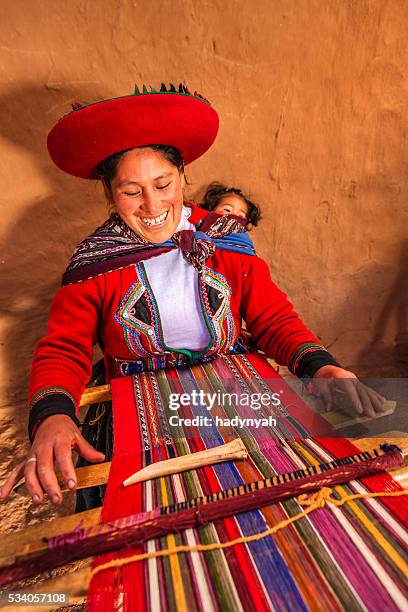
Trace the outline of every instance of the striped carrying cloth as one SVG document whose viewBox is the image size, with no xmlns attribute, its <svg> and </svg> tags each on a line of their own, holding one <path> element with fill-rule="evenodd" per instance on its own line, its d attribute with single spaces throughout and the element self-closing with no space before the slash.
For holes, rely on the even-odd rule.
<svg viewBox="0 0 408 612">
<path fill-rule="evenodd" d="M 214 492 L 356 453 L 357 448 L 345 439 L 333 438 L 326 422 L 308 408 L 259 354 L 220 356 L 212 362 L 187 368 L 144 373 L 112 381 L 115 433 L 115 449 L 102 516 L 104 522 Z M 88 593 L 88 609 L 93 611 L 121 609 L 125 611 L 164 610 L 407 610 L 408 509 L 404 496 L 351 501 L 340 507 L 331 505 L 319 508 L 270 536 L 244 544 L 202 552 L 188 552 L 134 562 L 100 571 L 93 576 Z M 203 526 L 149 541 L 139 550 L 132 549 L 101 556 L 94 560 L 94 566 L 143 552 L 149 553 L 178 546 L 225 542 L 261 532 L 303 511 L 297 499 L 293 498 L 259 510 L 249 511 Z M 246 461 L 224 463 L 142 483 L 123 489 L 121 484 L 125 478 L 150 463 L 220 445 L 238 437 L 242 437 L 250 456 Z M 335 487 L 335 494 L 339 499 L 351 493 L 399 490 L 400 486 L 386 473 Z"/>
</svg>

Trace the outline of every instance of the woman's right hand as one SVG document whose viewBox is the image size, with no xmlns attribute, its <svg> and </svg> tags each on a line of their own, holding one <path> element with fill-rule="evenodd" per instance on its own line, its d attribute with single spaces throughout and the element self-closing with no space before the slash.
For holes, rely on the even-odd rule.
<svg viewBox="0 0 408 612">
<path fill-rule="evenodd" d="M 34 440 L 27 459 L 16 467 L 0 491 L 0 499 L 6 498 L 24 473 L 27 489 L 34 504 L 40 504 L 43 499 L 45 493 L 47 493 L 52 503 L 57 504 L 62 503 L 62 495 L 55 472 L 54 465 L 54 460 L 68 488 L 74 491 L 77 484 L 76 474 L 72 458 L 72 450 L 76 450 L 77 453 L 88 461 L 94 463 L 103 461 L 105 458 L 104 454 L 94 449 L 83 437 L 78 428 L 70 417 L 66 415 L 51 415 L 40 424 L 36 432 Z"/>
</svg>

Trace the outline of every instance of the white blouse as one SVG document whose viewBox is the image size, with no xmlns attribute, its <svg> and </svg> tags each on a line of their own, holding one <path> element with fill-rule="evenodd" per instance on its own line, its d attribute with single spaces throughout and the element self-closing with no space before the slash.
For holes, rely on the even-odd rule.
<svg viewBox="0 0 408 612">
<path fill-rule="evenodd" d="M 158 307 L 165 344 L 169 347 L 177 349 L 202 350 L 209 344 L 210 336 L 202 313 L 198 288 L 198 273 L 193 266 L 186 261 L 179 248 L 145 261 L 144 267 Z M 188 229 L 195 230 L 195 226 L 188 221 L 191 212 L 190 208 L 183 206 L 181 219 L 176 231 Z"/>
</svg>

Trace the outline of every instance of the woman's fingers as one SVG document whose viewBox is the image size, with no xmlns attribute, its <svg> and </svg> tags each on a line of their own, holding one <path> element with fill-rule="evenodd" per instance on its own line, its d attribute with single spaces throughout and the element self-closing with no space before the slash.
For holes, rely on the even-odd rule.
<svg viewBox="0 0 408 612">
<path fill-rule="evenodd" d="M 77 480 L 76 473 L 72 458 L 72 449 L 75 448 L 79 455 L 91 462 L 98 462 L 102 461 L 106 458 L 103 453 L 99 452 L 90 445 L 77 430 L 74 435 L 69 441 L 65 440 L 55 445 L 54 453 L 56 461 L 59 467 L 61 474 L 65 481 L 69 489 L 74 490 L 77 484 Z"/>
<path fill-rule="evenodd" d="M 44 491 L 39 481 L 37 474 L 37 457 L 33 455 L 28 457 L 25 463 L 25 469 L 24 471 L 26 487 L 28 492 L 32 499 L 33 503 L 37 505 L 43 501 Z"/>
<path fill-rule="evenodd" d="M 375 416 L 375 413 L 370 396 L 367 391 L 367 389 L 362 383 L 358 383 L 357 388 L 356 386 L 362 406 L 363 414 L 371 418 Z"/>
<path fill-rule="evenodd" d="M 386 398 L 373 389 L 369 387 L 365 387 L 368 394 L 371 400 L 372 406 L 375 412 L 383 412 L 388 409 L 387 408 L 386 402 Z"/>
<path fill-rule="evenodd" d="M 332 410 L 333 402 L 332 390 L 331 385 L 329 380 L 320 379 L 318 383 L 317 395 L 323 400 L 324 406 L 326 412 Z"/>
<path fill-rule="evenodd" d="M 357 387 L 359 383 L 357 378 L 353 377 L 347 378 L 340 377 L 334 379 L 336 388 L 346 394 L 349 399 L 352 406 L 356 413 L 360 415 L 363 414 L 363 406 L 358 392 Z"/>
<path fill-rule="evenodd" d="M 54 450 L 52 446 L 43 448 L 42 447 L 41 451 L 37 451 L 37 467 L 35 476 L 30 471 L 30 478 L 33 477 L 30 481 L 30 485 L 33 486 L 35 482 L 35 477 L 36 475 L 41 486 L 47 493 L 52 503 L 55 504 L 61 503 L 62 499 L 62 495 L 54 469 Z M 26 483 L 27 481 L 27 470 L 26 472 Z"/>
<path fill-rule="evenodd" d="M 45 419 L 38 428 L 31 451 L 37 458 L 37 462 L 35 472 L 30 465 L 28 469 L 29 491 L 34 501 L 34 495 L 38 495 L 38 489 L 41 488 L 47 492 L 51 502 L 55 505 L 62 502 L 62 493 L 55 473 L 54 462 L 55 458 L 70 489 L 75 488 L 76 484 L 76 475 L 72 460 L 72 449 L 75 443 L 75 439 L 80 435 L 79 429 L 67 415 L 51 415 Z"/>
<path fill-rule="evenodd" d="M 336 387 L 347 395 L 355 411 L 360 415 L 364 415 L 370 417 L 375 417 L 377 412 L 381 412 L 386 409 L 385 398 L 378 393 L 376 391 L 365 385 L 356 378 L 336 378 L 335 381 Z"/>
<path fill-rule="evenodd" d="M 10 494 L 14 487 L 24 474 L 25 466 L 27 461 L 23 461 L 14 468 L 11 473 L 8 479 L 0 489 L 0 499 L 5 499 Z"/>
<path fill-rule="evenodd" d="M 66 441 L 55 446 L 54 455 L 55 453 L 55 459 L 59 467 L 61 474 L 70 490 L 75 490 L 77 484 L 77 480 L 76 473 L 72 458 L 72 445 Z"/>
<path fill-rule="evenodd" d="M 90 462 L 102 462 L 105 458 L 104 454 L 93 448 L 82 436 L 78 428 L 67 415 L 52 415 L 43 422 L 38 429 L 28 459 L 16 467 L 0 491 L 0 499 L 7 497 L 24 472 L 28 492 L 35 504 L 41 503 L 46 491 L 52 503 L 57 504 L 62 502 L 62 493 L 55 473 L 54 464 L 55 460 L 69 489 L 75 490 L 77 482 L 76 473 L 72 458 L 72 449 L 75 448 L 80 455 Z"/>
<path fill-rule="evenodd" d="M 386 410 L 385 398 L 374 390 L 368 387 L 359 381 L 354 373 L 337 366 L 328 365 L 320 367 L 314 375 L 314 379 L 318 379 L 319 386 L 325 381 L 332 381 L 335 385 L 335 387 L 347 395 L 356 413 L 360 415 L 364 414 L 371 417 L 375 416 L 376 412 L 382 412 Z"/>
<path fill-rule="evenodd" d="M 90 462 L 101 462 L 105 460 L 105 455 L 97 450 L 90 444 L 85 440 L 80 433 L 75 439 L 73 446 L 77 450 L 78 454 Z"/>
</svg>

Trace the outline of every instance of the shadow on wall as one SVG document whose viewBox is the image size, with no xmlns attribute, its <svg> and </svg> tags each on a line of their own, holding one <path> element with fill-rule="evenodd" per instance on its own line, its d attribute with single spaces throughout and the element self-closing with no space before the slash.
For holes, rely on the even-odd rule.
<svg viewBox="0 0 408 612">
<path fill-rule="evenodd" d="M 342 307 L 337 313 L 334 320 L 340 321 L 343 328 L 350 330 L 350 342 L 357 345 L 351 362 L 347 360 L 347 355 L 338 357 L 342 364 L 362 376 L 377 377 L 403 377 L 408 375 L 408 293 L 406 280 L 408 275 L 408 242 L 401 244 L 398 265 L 394 268 L 373 262 L 353 275 L 353 287 Z M 366 314 L 364 329 L 355 329 L 355 313 L 358 309 Z M 336 356 L 336 340 L 329 348 Z M 392 275 L 393 282 L 387 282 Z"/>
<path fill-rule="evenodd" d="M 0 312 L 5 324 L 4 347 L 4 383 L 7 387 L 6 402 L 10 405 L 25 398 L 33 348 L 36 342 L 44 334 L 51 299 L 59 285 L 61 276 L 75 245 L 92 229 L 106 218 L 107 212 L 93 184 L 70 177 L 54 167 L 48 155 L 46 144 L 47 133 L 60 115 L 70 110 L 70 102 L 80 93 L 76 91 L 50 90 L 44 86 L 22 83 L 0 98 L 0 130 L 3 138 L 22 150 L 23 169 L 17 169 L 15 177 L 7 177 L 11 196 L 14 182 L 24 181 L 24 170 L 27 166 L 27 154 L 36 182 L 36 190 L 41 183 L 41 192 L 51 194 L 46 197 L 37 197 L 33 188 L 33 196 L 27 201 L 14 207 L 11 200 L 7 219 L 8 223 L 3 242 L 4 246 L 1 269 Z M 81 91 L 81 99 L 92 99 L 97 97 L 94 92 Z"/>
<path fill-rule="evenodd" d="M 384 369 L 390 364 L 390 375 L 404 377 L 408 375 L 408 286 L 407 282 L 408 274 L 408 242 L 401 244 L 400 257 L 396 277 L 382 308 L 377 317 L 374 325 L 372 342 L 359 353 L 359 359 L 362 363 L 367 355 L 376 354 L 376 363 L 382 364 Z M 394 343 L 388 347 L 384 342 L 385 335 L 388 326 L 395 330 Z"/>
</svg>

